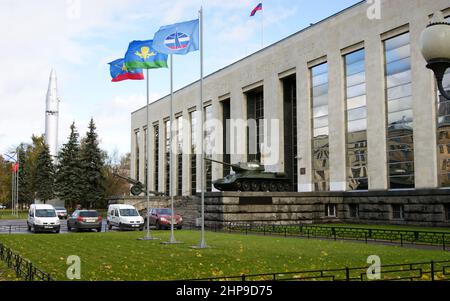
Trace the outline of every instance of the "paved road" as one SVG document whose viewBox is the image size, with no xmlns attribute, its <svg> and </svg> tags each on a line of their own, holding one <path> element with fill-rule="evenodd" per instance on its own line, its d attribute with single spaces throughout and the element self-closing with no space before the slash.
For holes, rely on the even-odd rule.
<svg viewBox="0 0 450 301">
<path fill-rule="evenodd" d="M 27 230 L 27 221 L 25 220 L 1 220 L 0 218 L 0 234 L 4 233 L 21 234 L 26 234 L 32 233 Z M 68 233 L 67 228 L 67 224 L 66 220 L 61 220 L 61 229 L 60 233 Z M 103 230 L 101 231 L 105 231 L 106 227 L 106 222 L 107 221 L 103 220 Z"/>
</svg>

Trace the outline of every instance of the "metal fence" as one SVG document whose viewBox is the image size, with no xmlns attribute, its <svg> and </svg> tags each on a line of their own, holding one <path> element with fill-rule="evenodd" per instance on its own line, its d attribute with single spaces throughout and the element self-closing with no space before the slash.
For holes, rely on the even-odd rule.
<svg viewBox="0 0 450 301">
<path fill-rule="evenodd" d="M 368 242 L 379 242 L 403 245 L 419 245 L 440 247 L 443 250 L 448 250 L 450 247 L 450 232 L 446 232 L 411 230 L 401 230 L 381 229 L 369 228 L 321 226 L 319 225 L 266 225 L 256 224 L 234 223 L 228 223 L 221 229 L 212 229 L 218 231 L 236 232 L 250 234 L 275 235 L 310 238 L 322 238 L 336 240 L 352 240 Z"/>
<path fill-rule="evenodd" d="M 14 269 L 18 278 L 21 278 L 27 281 L 51 281 L 53 280 L 50 274 L 46 273 L 42 271 L 36 267 L 29 261 L 23 258 L 19 255 L 15 253 L 10 249 L 0 243 L 0 259 L 6 263 L 8 267 Z"/>
<path fill-rule="evenodd" d="M 286 272 L 259 274 L 232 276 L 227 276 L 210 278 L 190 279 L 185 281 L 450 281 L 450 260 L 448 261 L 436 261 L 417 263 L 383 265 L 380 271 L 380 275 L 378 279 L 373 279 L 368 266 L 362 267 L 316 270 L 308 270 L 296 272 Z"/>
</svg>

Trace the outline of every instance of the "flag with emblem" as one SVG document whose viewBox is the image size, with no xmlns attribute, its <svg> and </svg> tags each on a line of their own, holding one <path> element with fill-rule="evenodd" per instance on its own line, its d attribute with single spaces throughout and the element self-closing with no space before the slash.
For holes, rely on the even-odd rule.
<svg viewBox="0 0 450 301">
<path fill-rule="evenodd" d="M 128 70 L 125 65 L 124 60 L 125 59 L 121 58 L 109 63 L 110 67 L 110 73 L 112 78 L 111 82 L 119 82 L 125 80 L 143 80 L 144 78 L 143 70 L 141 69 L 132 69 Z"/>
<path fill-rule="evenodd" d="M 145 41 L 133 41 L 130 43 L 124 59 L 126 68 L 129 70 L 136 69 L 145 69 L 164 68 L 168 67 L 167 62 L 167 55 L 156 51 L 152 48 L 153 40 L 147 40 Z"/>
<path fill-rule="evenodd" d="M 199 50 L 199 18 L 194 20 L 188 21 L 174 24 L 161 27 L 158 32 L 156 32 L 154 37 L 153 48 L 160 53 L 184 55 L 190 52 Z"/>
</svg>

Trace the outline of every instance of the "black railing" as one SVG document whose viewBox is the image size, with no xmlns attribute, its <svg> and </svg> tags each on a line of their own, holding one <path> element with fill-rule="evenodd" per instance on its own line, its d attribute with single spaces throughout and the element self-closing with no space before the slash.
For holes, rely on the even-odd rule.
<svg viewBox="0 0 450 301">
<path fill-rule="evenodd" d="M 227 276 L 210 278 L 190 279 L 186 281 L 450 281 L 450 261 L 432 261 L 430 262 L 414 263 L 383 265 L 380 269 L 379 277 L 374 277 L 369 266 L 362 267 L 316 270 L 308 270 L 296 272 L 286 272 L 259 274 L 251 274 L 247 275 L 243 274 L 238 276 Z"/>
<path fill-rule="evenodd" d="M 53 280 L 50 274 L 46 273 L 42 271 L 36 267 L 29 261 L 25 259 L 19 255 L 15 253 L 10 249 L 0 243 L 0 259 L 6 263 L 8 267 L 14 269 L 18 278 L 21 278 L 27 281 L 51 281 Z"/>
<path fill-rule="evenodd" d="M 400 230 L 382 229 L 368 228 L 323 226 L 317 225 L 269 225 L 237 223 L 227 223 L 221 230 L 221 231 L 269 235 L 294 236 L 309 238 L 323 238 L 335 240 L 352 240 L 368 242 L 377 242 L 397 244 L 402 246 L 410 244 L 413 245 L 436 246 L 448 251 L 450 247 L 450 232 L 441 232 L 414 230 Z"/>
</svg>

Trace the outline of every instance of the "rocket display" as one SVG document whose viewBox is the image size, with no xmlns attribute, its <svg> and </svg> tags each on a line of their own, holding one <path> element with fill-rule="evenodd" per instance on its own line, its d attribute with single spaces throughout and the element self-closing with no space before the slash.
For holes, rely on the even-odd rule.
<svg viewBox="0 0 450 301">
<path fill-rule="evenodd" d="M 55 161 L 58 149 L 58 130 L 59 108 L 59 99 L 57 93 L 57 82 L 56 73 L 52 68 L 50 75 L 48 89 L 46 99 L 45 138 L 45 142 L 49 148 L 50 154 Z"/>
</svg>

